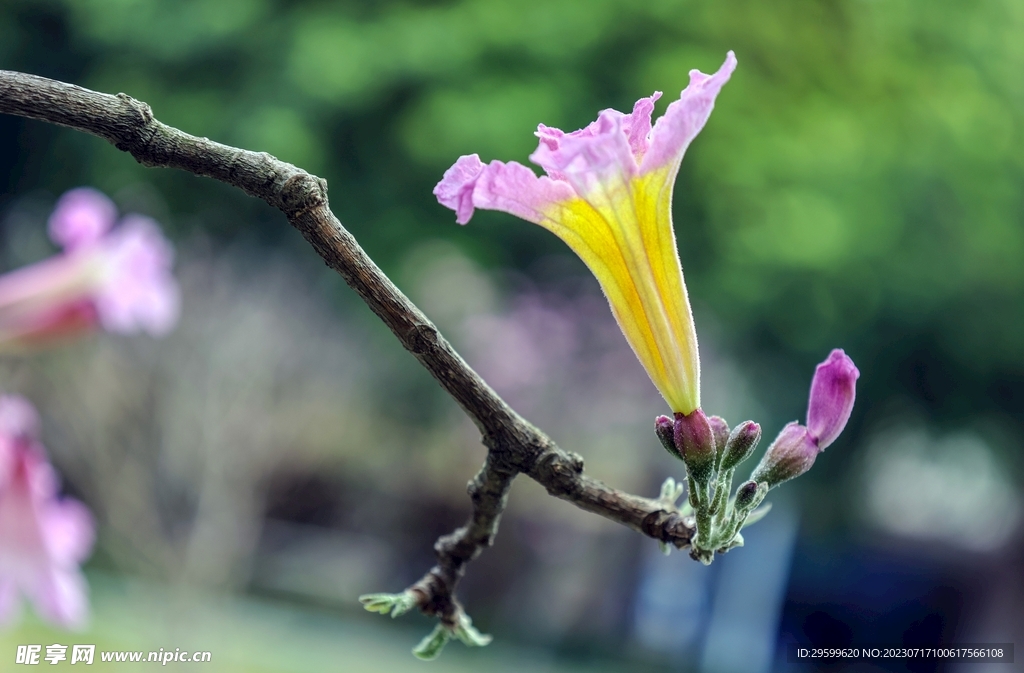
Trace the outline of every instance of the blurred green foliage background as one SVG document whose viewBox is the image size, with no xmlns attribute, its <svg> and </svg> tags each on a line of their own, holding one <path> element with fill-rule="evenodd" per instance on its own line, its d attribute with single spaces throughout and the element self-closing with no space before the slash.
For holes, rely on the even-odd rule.
<svg viewBox="0 0 1024 673">
<path fill-rule="evenodd" d="M 481 212 L 464 228 L 430 194 L 443 172 L 461 153 L 527 163 L 537 122 L 569 130 L 585 126 L 604 107 L 629 110 L 636 99 L 663 90 L 656 115 L 686 86 L 690 68 L 715 71 L 731 48 L 740 62 L 706 128 L 687 152 L 676 188 L 674 211 L 680 254 L 702 338 L 734 363 L 767 428 L 802 415 L 810 371 L 833 347 L 844 347 L 861 369 L 857 406 L 846 436 L 802 481 L 822 497 L 807 517 L 827 528 L 859 525 L 847 501 L 825 496 L 853 470 L 869 430 L 903 413 L 943 431 L 968 428 L 982 436 L 1018 480 L 1024 419 L 1024 31 L 1024 4 L 1011 0 L 983 0 L 974 3 L 859 0 L 698 1 L 690 0 L 347 0 L 0 0 L 0 66 L 68 81 L 105 92 L 124 92 L 149 103 L 160 120 L 196 135 L 272 154 L 328 179 L 334 211 L 380 265 L 414 296 L 427 268 L 422 252 L 441 240 L 502 284 L 509 274 L 544 288 L 588 274 L 553 235 L 503 214 Z M 0 116 L 0 213 L 32 198 L 48 202 L 70 187 L 88 183 L 116 196 L 123 206 L 150 212 L 179 242 L 200 238 L 213 250 L 244 248 L 251 261 L 269 255 L 312 270 L 323 264 L 277 212 L 231 188 L 178 172 L 146 169 L 98 139 L 35 122 Z M 378 391 L 404 418 L 422 420 L 454 409 L 424 376 Z M 308 285 L 328 296 L 358 339 L 385 342 L 390 336 L 325 269 Z M 446 435 L 429 443 L 435 472 L 444 472 Z M 462 474 L 439 479 L 460 505 Z M 414 546 L 428 563 L 429 534 Z M 388 372 L 415 367 L 411 359 L 397 361 Z M 715 399 L 731 398 L 727 376 Z M 638 422 L 644 426 L 660 409 L 654 406 Z M 358 431 L 372 443 L 370 422 Z"/>
</svg>

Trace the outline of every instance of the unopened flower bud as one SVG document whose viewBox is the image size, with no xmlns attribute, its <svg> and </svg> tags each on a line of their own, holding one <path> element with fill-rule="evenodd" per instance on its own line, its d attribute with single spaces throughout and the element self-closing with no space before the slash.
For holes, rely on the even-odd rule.
<svg viewBox="0 0 1024 673">
<path fill-rule="evenodd" d="M 747 510 L 753 505 L 758 489 L 758 483 L 752 480 L 746 482 L 740 486 L 736 494 L 735 507 L 738 510 Z"/>
<path fill-rule="evenodd" d="M 715 441 L 716 452 L 720 461 L 727 441 L 729 436 L 729 427 L 726 421 L 721 416 L 712 416 L 708 418 Z"/>
<path fill-rule="evenodd" d="M 698 408 L 688 415 L 676 412 L 675 416 L 674 433 L 675 445 L 679 451 L 690 473 L 699 484 L 705 485 L 709 482 L 716 461 L 715 442 L 711 425 L 701 409 Z"/>
<path fill-rule="evenodd" d="M 761 431 L 759 424 L 748 420 L 734 428 L 726 441 L 721 466 L 722 470 L 732 469 L 747 459 L 753 451 L 760 439 Z"/>
<path fill-rule="evenodd" d="M 834 442 L 845 426 L 851 414 L 855 398 L 855 384 L 860 372 L 842 349 L 833 349 L 827 360 L 818 365 L 811 385 L 807 415 L 807 428 L 810 436 L 814 438 L 818 448 L 822 450 Z"/>
<path fill-rule="evenodd" d="M 819 453 L 819 449 L 814 439 L 809 433 L 807 428 L 796 422 L 792 422 L 786 425 L 772 444 L 751 476 L 751 480 L 761 483 L 765 483 L 771 488 L 783 482 L 801 475 L 810 469 Z"/>
<path fill-rule="evenodd" d="M 840 349 L 834 349 L 826 360 L 817 366 L 810 390 L 806 426 L 793 422 L 785 426 L 768 450 L 750 478 L 760 483 L 766 483 L 770 488 L 804 473 L 812 466 L 818 454 L 835 440 L 844 428 L 851 414 L 855 398 L 855 385 L 860 373 L 850 358 Z"/>
<path fill-rule="evenodd" d="M 683 459 L 675 445 L 674 432 L 674 421 L 667 416 L 661 415 L 655 419 L 655 432 L 658 438 L 666 450 L 674 457 L 678 459 Z"/>
</svg>

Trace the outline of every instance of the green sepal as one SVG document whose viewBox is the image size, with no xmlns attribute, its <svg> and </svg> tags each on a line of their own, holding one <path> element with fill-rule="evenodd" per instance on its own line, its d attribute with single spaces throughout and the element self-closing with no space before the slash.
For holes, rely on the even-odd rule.
<svg viewBox="0 0 1024 673">
<path fill-rule="evenodd" d="M 694 560 L 700 561 L 703 565 L 707 566 L 711 564 L 714 557 L 714 550 L 700 548 L 691 546 L 690 555 Z"/>
<path fill-rule="evenodd" d="M 718 549 L 718 553 L 725 553 L 734 548 L 738 547 L 742 547 L 744 544 L 744 539 L 741 533 L 736 533 L 731 541 L 726 544 L 722 547 Z"/>
<path fill-rule="evenodd" d="M 765 503 L 765 504 L 751 512 L 744 521 L 742 527 L 745 527 L 753 524 L 759 521 L 767 515 L 771 509 L 771 503 Z"/>
<path fill-rule="evenodd" d="M 452 634 L 450 630 L 439 623 L 431 633 L 424 638 L 412 651 L 415 656 L 422 660 L 432 660 L 437 658 L 448 642 L 452 638 Z"/>
<path fill-rule="evenodd" d="M 359 600 L 367 611 L 379 613 L 385 615 L 390 613 L 393 619 L 406 613 L 417 605 L 416 596 L 411 591 L 406 591 L 400 594 L 379 593 L 362 595 Z"/>
<path fill-rule="evenodd" d="M 493 639 L 491 635 L 487 634 L 483 634 L 473 626 L 471 618 L 464 612 L 460 614 L 458 623 L 454 631 L 454 636 L 461 640 L 465 645 L 475 647 L 482 647 L 491 643 Z"/>
<path fill-rule="evenodd" d="M 670 476 L 663 482 L 658 500 L 668 508 L 673 508 L 686 489 L 685 483 L 681 481 L 677 482 L 674 478 Z"/>
</svg>

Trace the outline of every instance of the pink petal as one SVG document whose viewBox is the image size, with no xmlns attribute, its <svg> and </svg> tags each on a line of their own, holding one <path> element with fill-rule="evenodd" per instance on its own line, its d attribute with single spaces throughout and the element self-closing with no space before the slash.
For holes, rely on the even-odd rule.
<svg viewBox="0 0 1024 673">
<path fill-rule="evenodd" d="M 713 108 L 715 100 L 721 88 L 729 79 L 738 62 L 731 50 L 720 69 L 712 75 L 707 75 L 697 70 L 690 71 L 690 83 L 681 94 L 680 99 L 670 104 L 665 114 L 657 120 L 651 133 L 649 148 L 641 163 L 640 172 L 646 173 L 669 164 L 678 164 L 690 143 L 703 128 Z"/>
<path fill-rule="evenodd" d="M 52 498 L 58 493 L 60 484 L 59 478 L 55 470 L 47 460 L 39 443 L 24 448 L 25 469 L 29 488 L 34 497 L 38 499 Z"/>
<path fill-rule="evenodd" d="M 648 148 L 651 120 L 655 102 L 662 96 L 661 92 L 655 92 L 652 96 L 640 99 L 635 103 L 632 113 L 624 114 L 613 109 L 607 109 L 601 112 L 597 120 L 584 128 L 567 134 L 559 129 L 540 124 L 535 135 L 540 139 L 538 148 L 530 158 L 535 163 L 543 168 L 549 177 L 556 180 L 569 181 L 581 194 L 588 189 L 573 182 L 572 173 L 582 173 L 588 170 L 606 171 L 611 168 L 624 175 L 632 175 Z M 627 146 L 634 161 L 629 161 L 624 150 Z M 624 136 L 626 141 L 624 146 L 620 136 Z"/>
<path fill-rule="evenodd" d="M 480 208 L 507 212 L 527 220 L 538 223 L 545 219 L 545 212 L 551 205 L 575 197 L 572 188 L 567 184 L 544 177 L 539 177 L 530 169 L 516 162 L 503 163 L 498 160 L 484 165 L 476 155 L 468 155 L 460 158 L 447 172 L 435 188 L 434 193 L 442 204 L 456 211 L 458 223 L 465 224 L 471 218 L 475 208 Z"/>
<path fill-rule="evenodd" d="M 660 92 L 638 100 L 629 115 L 608 108 L 601 112 L 596 120 L 584 128 L 570 133 L 540 124 L 536 133 L 539 139 L 538 148 L 529 158 L 548 174 L 540 178 L 517 162 L 484 164 L 476 154 L 463 156 L 447 171 L 433 191 L 439 202 L 455 211 L 458 224 L 467 224 L 476 208 L 503 210 L 536 223 L 544 219 L 546 206 L 578 196 L 599 207 L 614 200 L 629 188 L 628 182 L 643 169 L 648 170 L 660 167 L 668 160 L 681 161 L 683 151 L 704 124 L 713 106 L 714 98 L 735 67 L 735 58 L 730 51 L 725 63 L 713 77 L 692 70 L 690 85 L 652 129 L 651 116 Z"/>
<path fill-rule="evenodd" d="M 33 329 L 41 316 L 50 313 L 68 303 L 73 303 L 89 296 L 95 281 L 95 275 L 91 260 L 94 256 L 92 250 L 82 250 L 67 254 L 60 254 L 0 276 L 0 331 L 18 333 Z"/>
<path fill-rule="evenodd" d="M 39 417 L 32 404 L 22 397 L 17 395 L 1 395 L 0 400 L 0 436 L 11 437 L 25 436 L 35 438 L 39 433 Z"/>
<path fill-rule="evenodd" d="M 545 211 L 552 205 L 572 198 L 576 195 L 568 184 L 544 176 L 538 177 L 532 170 L 517 162 L 508 162 L 492 161 L 485 169 L 477 180 L 473 195 L 474 205 L 479 208 L 497 210 L 512 214 L 537 224 L 546 218 Z"/>
<path fill-rule="evenodd" d="M 49 557 L 53 563 L 63 567 L 76 565 L 88 557 L 95 539 L 95 525 L 89 510 L 81 503 L 76 500 L 66 498 L 52 501 L 40 513 L 40 522 Z"/>
<path fill-rule="evenodd" d="M 584 129 L 566 135 L 556 129 L 540 126 L 537 133 L 541 140 L 536 151 L 530 156 L 530 160 L 544 169 L 550 177 L 568 182 L 578 195 L 590 201 L 603 200 L 609 189 L 621 189 L 637 172 L 637 162 L 622 124 L 628 116 L 614 110 L 605 110 L 600 113 L 598 120 Z"/>
<path fill-rule="evenodd" d="M 860 373 L 853 362 L 842 349 L 834 349 L 827 360 L 818 365 L 811 386 L 807 416 L 807 423 L 810 434 L 814 437 L 822 450 L 834 442 L 845 426 L 852 412 L 855 399 L 855 385 Z"/>
<path fill-rule="evenodd" d="M 38 420 L 32 405 L 18 396 L 1 396 L 0 404 L 0 459 L 3 463 L 4 480 L 0 482 L 0 620 L 8 618 L 18 602 L 17 593 L 22 590 L 32 601 L 41 617 L 62 626 L 81 625 L 87 614 L 86 583 L 77 565 L 88 555 L 93 542 L 94 525 L 88 510 L 78 501 L 57 498 L 58 480 L 37 439 Z"/>
<path fill-rule="evenodd" d="M 480 160 L 477 154 L 461 156 L 444 174 L 442 179 L 435 187 L 433 192 L 440 203 L 456 212 L 458 224 L 466 224 L 471 218 L 474 210 L 473 195 L 477 179 L 482 172 L 485 166 Z"/>
<path fill-rule="evenodd" d="M 641 162 L 649 147 L 649 137 L 652 129 L 651 118 L 655 103 L 663 94 L 657 90 L 652 96 L 640 99 L 635 103 L 632 113 L 624 118 L 623 129 L 627 135 L 630 147 L 638 164 Z"/>
<path fill-rule="evenodd" d="M 84 187 L 68 191 L 59 200 L 49 219 L 48 227 L 51 240 L 69 250 L 96 241 L 113 226 L 117 216 L 116 206 L 107 196 L 95 189 Z"/>
<path fill-rule="evenodd" d="M 130 214 L 115 231 L 104 233 L 108 223 L 99 216 L 88 219 L 81 212 L 96 214 L 89 204 L 99 197 L 91 190 L 76 190 L 63 198 L 53 219 L 56 236 L 70 236 L 63 241 L 70 247 L 79 246 L 68 252 L 0 277 L 0 341 L 17 346 L 35 344 L 91 329 L 98 324 L 111 331 L 126 333 L 145 331 L 157 336 L 165 334 L 176 324 L 179 313 L 179 290 L 172 273 L 173 249 L 152 219 Z"/>
<path fill-rule="evenodd" d="M 20 602 L 18 588 L 16 583 L 12 578 L 0 577 L 0 626 L 5 626 L 17 619 L 20 606 Z"/>
<path fill-rule="evenodd" d="M 3 338 L 16 345 L 41 345 L 90 331 L 97 326 L 99 321 L 96 308 L 91 298 L 81 298 L 56 304 L 51 307 L 38 307 L 35 313 L 20 316 L 16 323 L 5 325 Z"/>
<path fill-rule="evenodd" d="M 540 165 L 551 179 L 566 181 L 568 177 L 557 167 L 557 155 L 563 151 L 564 142 L 582 141 L 600 136 L 607 133 L 609 122 L 620 122 L 626 115 L 613 109 L 606 109 L 599 113 L 598 119 L 581 129 L 568 133 L 556 128 L 540 124 L 535 134 L 540 140 L 536 154 L 542 161 L 531 155 L 531 160 Z M 556 157 L 555 161 L 546 161 L 545 157 L 550 154 Z"/>
<path fill-rule="evenodd" d="M 56 494 L 56 477 L 48 463 L 36 452 L 26 448 L 19 442 L 14 442 L 8 477 L 0 494 L 0 558 L 17 561 L 16 565 L 42 565 L 46 563 L 45 535 L 39 516 L 40 506 Z"/>
<path fill-rule="evenodd" d="M 143 330 L 157 337 L 170 331 L 176 323 L 179 315 L 179 288 L 171 272 L 173 261 L 173 247 L 163 236 L 157 224 L 149 218 L 137 214 L 125 217 L 121 226 L 105 240 L 107 274 L 103 283 L 95 295 L 95 301 L 103 328 L 114 332 L 131 333 Z"/>
<path fill-rule="evenodd" d="M 51 567 L 40 568 L 33 578 L 27 592 L 40 616 L 49 621 L 65 628 L 75 628 L 83 626 L 88 614 L 88 586 L 83 575 L 76 567 L 64 568 Z"/>
</svg>

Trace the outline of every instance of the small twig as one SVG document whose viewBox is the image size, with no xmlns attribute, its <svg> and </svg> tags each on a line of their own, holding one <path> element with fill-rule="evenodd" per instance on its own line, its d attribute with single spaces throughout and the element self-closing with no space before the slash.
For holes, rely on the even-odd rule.
<svg viewBox="0 0 1024 673">
<path fill-rule="evenodd" d="M 243 150 L 187 134 L 155 119 L 149 106 L 125 94 L 109 95 L 38 76 L 0 70 L 0 112 L 54 123 L 99 136 L 147 166 L 176 168 L 231 184 L 281 210 L 331 268 L 337 271 L 478 426 L 488 450 L 487 461 L 468 487 L 474 509 L 466 525 L 436 541 L 438 564 L 410 589 L 421 609 L 452 627 L 463 613 L 453 593 L 468 563 L 493 542 L 512 481 L 520 472 L 539 482 L 552 495 L 680 549 L 690 544 L 694 523 L 658 501 L 619 492 L 583 474 L 583 460 L 577 455 L 563 450 L 505 403 L 453 348 L 428 319 L 373 262 L 329 209 L 326 181 L 266 153 Z"/>
<path fill-rule="evenodd" d="M 438 539 L 435 546 L 438 563 L 422 578 L 408 589 L 416 595 L 418 605 L 427 613 L 436 615 L 447 626 L 455 628 L 461 607 L 454 595 L 455 588 L 465 571 L 466 565 L 480 554 L 483 549 L 491 545 L 496 534 L 501 514 L 505 507 L 509 490 L 516 475 L 515 471 L 502 471 L 495 468 L 489 456 L 483 467 L 469 484 L 467 490 L 473 504 L 473 513 L 467 524 L 453 532 Z"/>
</svg>

